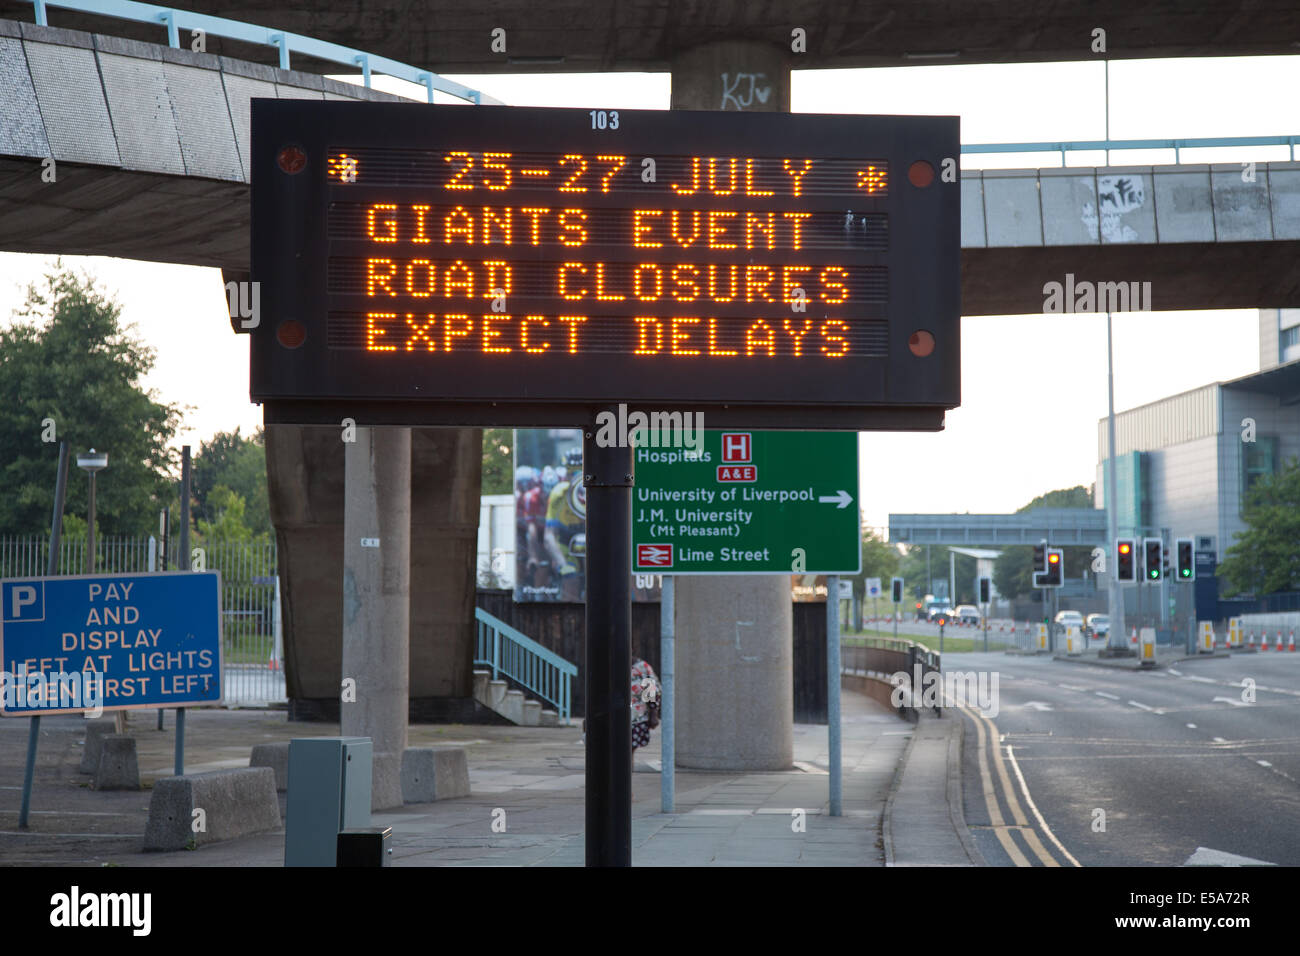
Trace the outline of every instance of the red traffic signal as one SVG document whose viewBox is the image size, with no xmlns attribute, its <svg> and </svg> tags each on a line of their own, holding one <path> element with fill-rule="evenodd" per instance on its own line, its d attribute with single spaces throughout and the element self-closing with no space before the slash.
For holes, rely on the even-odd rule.
<svg viewBox="0 0 1300 956">
<path fill-rule="evenodd" d="M 1130 539 L 1119 539 L 1116 544 L 1116 580 L 1123 582 L 1130 582 L 1135 581 L 1137 577 L 1135 556 L 1135 543 Z"/>
</svg>

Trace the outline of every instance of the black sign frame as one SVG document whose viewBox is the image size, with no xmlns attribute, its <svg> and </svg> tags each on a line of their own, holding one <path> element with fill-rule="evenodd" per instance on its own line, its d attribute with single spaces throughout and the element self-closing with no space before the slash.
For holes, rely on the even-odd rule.
<svg viewBox="0 0 1300 956">
<path fill-rule="evenodd" d="M 590 110 L 256 99 L 252 100 L 252 280 L 260 285 L 258 324 L 251 330 L 251 399 L 264 405 L 266 423 L 333 424 L 350 417 L 359 425 L 460 425 L 571 426 L 590 421 L 595 410 L 625 403 L 630 410 L 701 412 L 711 427 L 940 430 L 946 410 L 960 405 L 960 179 L 953 176 L 959 151 L 959 123 L 956 117 L 879 116 L 619 110 L 617 129 L 599 129 Z M 883 197 L 864 196 L 845 212 L 882 213 L 888 217 L 888 249 L 855 251 L 839 257 L 849 265 L 888 267 L 885 355 L 845 357 L 843 364 L 784 356 L 730 363 L 705 356 L 642 357 L 625 354 L 488 355 L 466 350 L 431 375 L 428 355 L 397 355 L 328 348 L 325 323 L 331 308 L 345 308 L 329 289 L 329 263 L 340 242 L 327 234 L 330 198 L 346 187 L 363 201 L 398 193 L 328 182 L 324 157 L 339 148 L 625 154 L 639 176 L 639 159 L 661 155 L 875 159 L 888 163 L 888 190 Z M 822 195 L 771 199 L 764 209 L 839 210 L 846 196 Z M 295 348 L 285 344 L 282 324 L 293 320 L 307 335 Z M 933 335 L 931 354 L 918 355 L 910 344 L 915 330 Z M 585 208 L 627 201 L 593 192 L 579 200 Z M 301 169 L 286 172 L 281 163 L 285 148 L 300 150 Z M 719 208 L 747 208 L 742 198 L 708 200 Z M 665 248 L 659 258 L 669 264 L 687 259 Z M 917 160 L 926 164 L 915 177 L 908 175 Z"/>
</svg>

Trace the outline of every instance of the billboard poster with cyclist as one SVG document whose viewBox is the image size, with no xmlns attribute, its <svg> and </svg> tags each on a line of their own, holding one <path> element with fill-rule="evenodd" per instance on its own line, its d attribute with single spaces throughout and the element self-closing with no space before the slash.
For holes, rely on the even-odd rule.
<svg viewBox="0 0 1300 956">
<path fill-rule="evenodd" d="M 516 536 L 516 570 L 514 596 L 516 602 L 585 602 L 586 574 L 586 496 L 582 481 L 582 434 L 580 429 L 550 429 L 516 429 L 514 433 L 514 489 Z M 634 575 L 633 600 L 658 601 L 661 581 L 659 575 Z"/>
</svg>

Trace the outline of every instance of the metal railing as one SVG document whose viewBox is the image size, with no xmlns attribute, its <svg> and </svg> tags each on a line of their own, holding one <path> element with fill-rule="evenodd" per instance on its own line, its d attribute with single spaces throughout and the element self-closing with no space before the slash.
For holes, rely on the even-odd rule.
<svg viewBox="0 0 1300 956">
<path fill-rule="evenodd" d="M 476 636 L 474 664 L 489 666 L 494 680 L 503 675 L 538 697 L 554 706 L 561 720 L 567 725 L 570 718 L 572 691 L 571 684 L 578 672 L 577 667 L 481 608 L 476 608 Z"/>
<path fill-rule="evenodd" d="M 393 60 L 336 44 L 289 32 L 262 27 L 239 21 L 129 0 L 32 0 L 37 25 L 48 26 L 47 8 L 56 7 L 113 18 L 166 26 L 168 46 L 180 48 L 180 30 L 196 31 L 233 40 L 279 48 L 279 69 L 290 70 L 290 55 L 294 53 L 361 69 L 365 87 L 370 88 L 372 71 L 425 86 L 428 102 L 432 103 L 434 90 L 477 104 L 505 105 L 497 99 L 428 71 Z"/>
<path fill-rule="evenodd" d="M 1254 146 L 1289 146 L 1291 162 L 1295 160 L 1295 152 L 1300 136 L 1258 136 L 1254 137 L 1224 137 L 1177 139 L 1107 140 L 996 144 L 967 144 L 961 146 L 961 154 L 1025 153 L 1036 152 L 1060 152 L 1062 168 L 1066 166 L 1066 154 L 1070 151 L 1115 151 L 1141 149 L 1173 149 L 1175 164 L 1181 164 L 1181 151 L 1185 149 L 1245 147 Z"/>
<path fill-rule="evenodd" d="M 903 710 L 919 710 L 912 695 L 920 696 L 919 680 L 924 681 L 928 673 L 941 671 L 940 655 L 921 644 L 900 638 L 867 638 L 855 638 L 853 643 L 841 642 L 841 673 L 873 676 L 889 681 L 897 674 L 905 675 L 904 682 L 911 692 L 903 698 L 912 701 L 911 705 L 905 704 Z M 936 716 L 940 714 L 941 707 L 936 703 L 934 709 Z"/>
</svg>

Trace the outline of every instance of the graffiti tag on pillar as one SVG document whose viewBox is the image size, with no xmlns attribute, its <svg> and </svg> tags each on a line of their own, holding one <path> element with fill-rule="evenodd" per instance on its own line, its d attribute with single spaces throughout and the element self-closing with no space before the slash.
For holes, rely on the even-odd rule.
<svg viewBox="0 0 1300 956">
<path fill-rule="evenodd" d="M 723 73 L 721 77 L 723 90 L 719 109 L 724 110 L 728 109 L 728 102 L 733 103 L 736 110 L 745 110 L 752 106 L 756 97 L 760 104 L 766 104 L 773 89 L 770 85 L 759 87 L 758 82 L 766 77 L 766 73 L 737 73 L 734 81 L 729 81 L 730 73 Z M 743 91 L 743 95 L 737 95 L 738 91 Z"/>
</svg>

